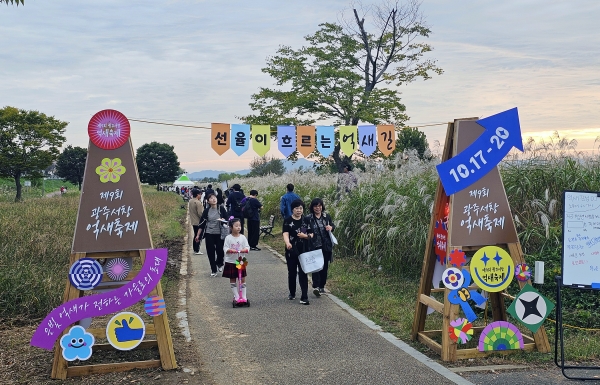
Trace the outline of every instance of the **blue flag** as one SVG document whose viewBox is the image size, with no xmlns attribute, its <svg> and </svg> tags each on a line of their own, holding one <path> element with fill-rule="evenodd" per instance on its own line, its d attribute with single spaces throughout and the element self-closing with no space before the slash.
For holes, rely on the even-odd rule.
<svg viewBox="0 0 600 385">
<path fill-rule="evenodd" d="M 327 157 L 331 155 L 334 149 L 335 143 L 335 132 L 333 126 L 316 126 L 317 136 L 317 149 L 322 156 Z"/>
<path fill-rule="evenodd" d="M 277 132 L 278 146 L 279 150 L 286 158 L 290 156 L 296 149 L 296 126 L 277 126 Z"/>
<path fill-rule="evenodd" d="M 244 124 L 231 124 L 231 149 L 239 156 L 246 152 L 249 148 L 250 136 L 250 125 Z"/>
<path fill-rule="evenodd" d="M 365 126 L 358 126 L 358 130 L 359 146 L 360 150 L 365 154 L 363 155 L 368 156 L 372 155 L 376 148 L 376 135 L 377 137 L 376 128 L 374 125 L 367 125 Z"/>
</svg>

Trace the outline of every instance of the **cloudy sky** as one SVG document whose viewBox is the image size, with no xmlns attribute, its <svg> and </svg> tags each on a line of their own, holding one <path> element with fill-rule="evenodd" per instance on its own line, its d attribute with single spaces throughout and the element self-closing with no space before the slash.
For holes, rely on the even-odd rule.
<svg viewBox="0 0 600 385">
<path fill-rule="evenodd" d="M 235 117 L 252 113 L 248 106 L 251 95 L 261 86 L 273 86 L 272 80 L 260 71 L 267 57 L 275 53 L 280 44 L 302 47 L 303 37 L 316 31 L 319 23 L 336 21 L 351 5 L 349 0 L 309 0 L 295 1 L 257 0 L 97 1 L 25 0 L 25 6 L 0 5 L 0 105 L 40 111 L 70 123 L 66 132 L 67 144 L 87 147 L 87 124 L 94 113 L 107 108 L 119 110 L 129 118 L 209 127 L 210 122 L 240 123 Z M 580 150 L 592 149 L 600 131 L 600 2 L 596 0 L 460 0 L 424 0 L 421 8 L 433 33 L 427 42 L 435 48 L 429 56 L 446 72 L 427 81 L 418 81 L 399 88 L 412 125 L 444 122 L 461 117 L 488 116 L 516 106 L 519 110 L 523 137 L 547 138 L 557 129 L 562 136 L 578 140 Z M 247 168 L 253 153 L 238 157 L 230 151 L 219 158 L 211 149 L 209 130 L 155 125 L 131 122 L 134 148 L 155 140 L 174 145 L 183 168 L 190 172 L 211 169 L 232 171 Z M 431 144 L 444 138 L 445 126 L 422 127 Z"/>
</svg>

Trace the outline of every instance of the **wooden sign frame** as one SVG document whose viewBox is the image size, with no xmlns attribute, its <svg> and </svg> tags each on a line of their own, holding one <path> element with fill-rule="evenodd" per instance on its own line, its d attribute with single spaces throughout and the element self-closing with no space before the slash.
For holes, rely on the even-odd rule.
<svg viewBox="0 0 600 385">
<path fill-rule="evenodd" d="M 145 323 L 145 335 L 155 335 L 156 339 L 152 340 L 144 339 L 136 349 L 147 349 L 157 346 L 159 351 L 160 359 L 100 364 L 69 366 L 62 354 L 62 349 L 60 345 L 60 337 L 69 331 L 64 332 L 57 338 L 54 348 L 54 357 L 51 378 L 56 379 L 64 379 L 71 377 L 106 373 L 127 371 L 133 369 L 139 369 L 161 367 L 165 370 L 177 369 L 167 312 L 166 310 L 160 315 L 153 317 L 151 323 Z M 146 249 L 133 250 L 94 252 L 72 252 L 70 256 L 70 265 L 83 258 L 103 259 L 107 258 L 130 257 L 134 260 L 139 257 L 140 264 L 144 265 L 146 254 Z M 71 281 L 67 277 L 63 300 L 63 304 L 81 297 L 85 294 L 72 285 Z M 115 289 L 123 285 L 123 282 L 114 281 L 104 272 L 102 280 L 102 289 Z M 106 337 L 106 328 L 87 328 L 87 332 L 93 334 L 96 340 Z M 93 352 L 101 350 L 116 350 L 110 343 L 94 344 L 92 348 Z M 139 225 L 144 227 L 148 235 L 150 234 L 145 206 L 142 201 L 143 218 Z M 149 295 L 163 296 L 160 280 Z M 137 181 L 137 191 L 142 197 L 137 166 L 134 160 L 133 166 Z M 139 270 L 132 269 L 124 280 L 131 280 L 138 274 Z M 130 138 L 125 146 L 129 147 L 132 155 L 134 153 Z M 151 249 L 153 248 L 151 237 L 148 241 Z"/>
<path fill-rule="evenodd" d="M 453 196 L 448 197 L 440 181 L 438 181 L 432 214 L 427 239 L 412 331 L 411 338 L 424 344 L 440 355 L 443 361 L 454 361 L 461 359 L 483 357 L 493 353 L 501 353 L 505 354 L 521 351 L 513 350 L 480 352 L 477 348 L 468 348 L 458 349 L 458 344 L 450 339 L 449 330 L 450 322 L 459 317 L 459 305 L 452 304 L 447 300 L 450 290 L 446 288 L 434 289 L 432 282 L 436 260 L 434 240 L 434 228 L 437 219 L 443 217 L 448 202 L 451 214 L 455 208 Z M 542 325 L 532 337 L 523 333 L 524 351 L 539 351 L 545 353 L 549 352 L 550 348 L 546 332 Z M 457 154 L 457 131 L 454 126 L 460 121 L 477 120 L 478 118 L 456 119 L 448 124 L 444 148 L 442 156 L 442 163 Z M 489 292 L 489 301 L 492 311 L 493 321 L 507 321 L 507 314 L 504 298 L 512 298 L 505 292 Z M 525 263 L 522 250 L 516 234 L 514 223 L 510 221 L 510 231 L 514 233 L 515 242 L 495 245 L 507 249 L 515 265 Z M 425 325 L 428 307 L 443 315 L 442 330 L 425 330 Z M 446 250 L 446 258 L 454 249 L 460 249 L 466 252 L 471 252 L 488 245 L 474 245 L 466 246 L 452 244 L 452 229 L 449 219 L 448 224 L 448 242 Z M 484 327 L 473 327 L 474 333 L 473 338 L 478 339 Z M 445 299 L 441 302 L 431 296 L 432 293 L 443 293 Z M 517 281 L 521 289 L 530 281 Z M 474 284 L 469 288 L 476 289 Z"/>
</svg>

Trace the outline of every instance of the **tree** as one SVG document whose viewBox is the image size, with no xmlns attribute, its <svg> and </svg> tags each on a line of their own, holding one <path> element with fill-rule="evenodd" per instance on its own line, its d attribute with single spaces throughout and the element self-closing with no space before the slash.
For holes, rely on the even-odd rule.
<svg viewBox="0 0 600 385">
<path fill-rule="evenodd" d="M 423 159 L 425 152 L 429 147 L 425 134 L 421 131 L 416 128 L 407 127 L 403 127 L 398 133 L 398 138 L 396 141 L 396 147 L 393 154 L 400 152 L 402 152 L 406 149 L 414 149 L 418 151 L 419 158 Z"/>
<path fill-rule="evenodd" d="M 78 185 L 79 190 L 81 191 L 81 186 L 83 179 L 87 154 L 87 149 L 80 147 L 73 147 L 69 144 L 59 156 L 56 165 L 56 174 L 63 179 L 72 183 L 73 184 Z"/>
<path fill-rule="evenodd" d="M 270 158 L 265 156 L 254 158 L 250 163 L 250 170 L 249 176 L 264 176 L 270 174 L 282 175 L 285 171 L 285 167 L 282 160 L 274 157 Z"/>
<path fill-rule="evenodd" d="M 136 161 L 141 182 L 159 186 L 158 185 L 164 183 L 172 182 L 177 179 L 179 175 L 180 165 L 178 158 L 174 151 L 174 147 L 167 144 L 155 142 L 143 145 L 137 150 Z"/>
<path fill-rule="evenodd" d="M 239 117 L 249 124 L 290 125 L 314 124 L 318 120 L 334 120 L 334 124 L 356 125 L 360 122 L 376 124 L 391 123 L 402 126 L 407 117 L 397 90 L 385 87 L 393 84 L 397 86 L 409 83 L 419 78 L 428 79 L 435 73 L 440 74 L 444 72 L 431 60 L 424 60 L 423 56 L 433 48 L 418 39 L 429 37 L 430 31 L 426 26 L 417 0 L 408 0 L 407 4 L 389 3 L 371 6 L 365 11 L 353 9 L 352 18 L 344 19 L 340 24 L 324 22 L 316 33 L 305 37 L 308 45 L 296 50 L 288 46 L 280 46 L 276 55 L 267 59 L 267 66 L 261 70 L 275 79 L 276 85 L 285 89 L 260 88 L 259 92 L 251 96 L 252 101 L 249 105 L 256 114 Z M 339 139 L 337 139 L 333 159 L 338 167 L 350 157 L 340 157 Z M 366 17 L 370 17 L 371 27 L 365 25 Z"/>
<path fill-rule="evenodd" d="M 0 0 L 0 4 L 4 2 L 5 3 L 8 5 L 9 3 L 12 4 L 16 4 L 18 6 L 20 2 L 23 6 L 24 4 L 24 0 Z"/>
<path fill-rule="evenodd" d="M 64 132 L 68 123 L 55 119 L 37 111 L 28 111 L 8 106 L 0 109 L 0 177 L 14 178 L 16 188 L 15 202 L 22 200 L 22 187 L 20 182 L 21 176 L 27 175 L 33 178 L 42 177 L 42 171 L 53 163 L 59 153 L 59 149 L 65 141 Z"/>
</svg>

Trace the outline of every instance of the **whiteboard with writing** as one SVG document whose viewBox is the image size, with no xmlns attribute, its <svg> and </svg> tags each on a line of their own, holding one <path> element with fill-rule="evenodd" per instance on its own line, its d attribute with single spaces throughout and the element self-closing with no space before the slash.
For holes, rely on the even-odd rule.
<svg viewBox="0 0 600 385">
<path fill-rule="evenodd" d="M 593 192 L 565 191 L 563 198 L 563 242 L 562 265 L 562 285 L 595 289 L 600 289 L 600 193 Z"/>
</svg>

